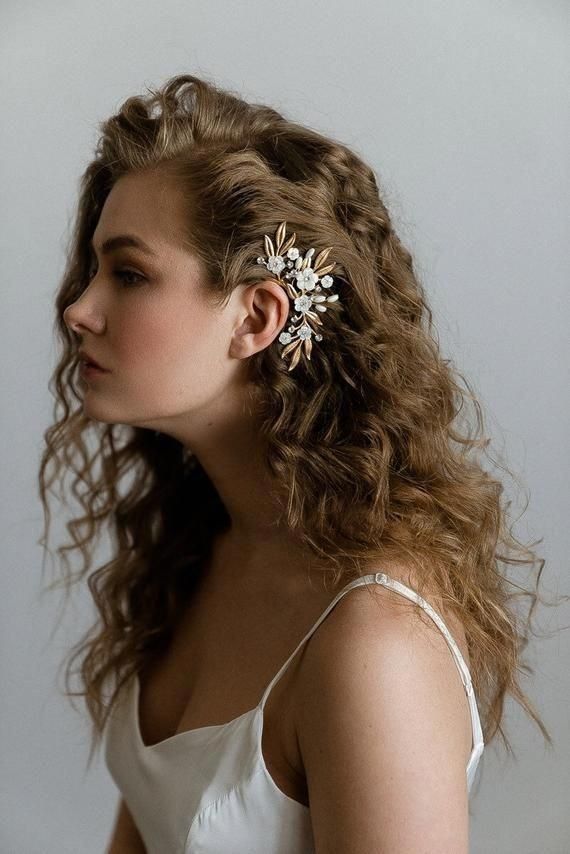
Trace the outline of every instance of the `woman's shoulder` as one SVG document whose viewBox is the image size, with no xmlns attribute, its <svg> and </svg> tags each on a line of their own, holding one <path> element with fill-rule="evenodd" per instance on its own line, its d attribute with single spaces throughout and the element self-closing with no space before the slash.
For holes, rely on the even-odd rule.
<svg viewBox="0 0 570 854">
<path fill-rule="evenodd" d="M 364 638 L 386 644 L 389 636 L 400 642 L 419 633 L 426 643 L 434 644 L 439 651 L 448 649 L 448 642 L 423 605 L 408 598 L 396 589 L 381 583 L 367 583 L 348 590 L 339 600 L 311 640 L 312 657 L 330 657 L 333 650 Z M 436 613 L 442 620 L 459 649 L 469 669 L 470 664 L 467 639 L 463 624 L 459 616 L 443 604 L 441 595 L 434 589 L 422 589 L 416 569 L 403 562 L 384 562 L 375 570 L 369 570 L 366 574 L 384 573 L 391 580 L 399 582 L 414 593 L 421 591 L 421 597 Z"/>
</svg>

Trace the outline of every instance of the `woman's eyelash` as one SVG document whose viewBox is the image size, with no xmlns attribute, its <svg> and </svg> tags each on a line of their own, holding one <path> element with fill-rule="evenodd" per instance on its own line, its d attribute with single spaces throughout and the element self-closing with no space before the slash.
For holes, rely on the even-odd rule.
<svg viewBox="0 0 570 854">
<path fill-rule="evenodd" d="M 123 283 L 124 287 L 133 287 L 140 283 L 146 277 L 127 269 L 117 269 L 113 271 L 113 275 L 117 276 Z M 89 281 L 97 271 L 92 267 L 88 274 Z M 126 282 L 125 278 L 129 276 L 135 277 L 136 281 Z"/>
<path fill-rule="evenodd" d="M 140 281 L 144 280 L 144 277 L 132 271 L 128 270 L 115 270 L 114 273 L 123 283 L 124 287 L 131 287 L 137 285 Z M 125 277 L 129 276 L 135 277 L 136 281 L 132 282 L 125 282 Z"/>
</svg>

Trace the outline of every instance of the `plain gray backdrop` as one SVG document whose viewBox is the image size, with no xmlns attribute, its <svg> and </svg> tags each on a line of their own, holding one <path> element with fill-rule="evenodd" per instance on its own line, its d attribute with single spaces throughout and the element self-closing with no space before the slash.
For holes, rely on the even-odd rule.
<svg viewBox="0 0 570 854">
<path fill-rule="evenodd" d="M 98 123 L 116 110 L 124 99 L 181 72 L 202 74 L 254 101 L 270 103 L 290 117 L 350 144 L 375 170 L 398 231 L 412 253 L 433 309 L 442 347 L 473 385 L 483 406 L 494 453 L 503 454 L 525 492 L 507 477 L 505 487 L 514 499 L 515 532 L 525 543 L 543 537 L 538 549 L 547 562 L 542 578 L 546 594 L 568 593 L 569 327 L 568 266 L 570 6 L 562 0 L 382 0 L 359 2 L 181 2 L 17 2 L 4 0 L 0 9 L 2 140 L 1 185 L 1 379 L 2 534 L 0 750 L 2 756 L 0 854 L 102 854 L 108 841 L 119 795 L 100 755 L 86 774 L 88 723 L 81 698 L 76 712 L 61 692 L 60 662 L 94 617 L 86 585 L 81 585 L 55 634 L 60 594 L 40 598 L 42 513 L 37 491 L 37 472 L 45 428 L 52 422 L 52 398 L 46 386 L 58 356 L 53 334 L 53 297 L 63 269 L 65 247 L 81 174 L 93 153 Z M 548 751 L 536 726 L 509 700 L 504 723 L 517 755 L 512 761 L 495 742 L 485 749 L 471 802 L 471 851 L 475 854 L 568 854 L 570 850 L 570 631 L 570 608 L 540 609 L 538 627 L 552 636 L 530 644 L 527 658 L 536 672 L 521 681 L 555 739 L 555 751 Z M 65 539 L 66 510 L 52 502 L 55 518 L 50 545 L 54 548 Z M 98 564 L 108 557 L 107 543 L 101 542 Z"/>
</svg>

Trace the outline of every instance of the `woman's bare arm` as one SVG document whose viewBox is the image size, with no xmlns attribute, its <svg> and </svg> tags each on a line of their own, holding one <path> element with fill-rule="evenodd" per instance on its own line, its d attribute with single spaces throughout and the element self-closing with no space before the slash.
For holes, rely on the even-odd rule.
<svg viewBox="0 0 570 854">
<path fill-rule="evenodd" d="M 125 802 L 122 797 L 119 803 L 117 815 L 113 829 L 112 836 L 105 854 L 147 854 L 143 841 Z"/>
</svg>

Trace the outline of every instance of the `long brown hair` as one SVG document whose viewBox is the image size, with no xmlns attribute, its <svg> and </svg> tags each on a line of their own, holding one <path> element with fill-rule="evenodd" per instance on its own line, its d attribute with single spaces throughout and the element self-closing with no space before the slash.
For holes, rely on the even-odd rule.
<svg viewBox="0 0 570 854">
<path fill-rule="evenodd" d="M 65 309 L 78 298 L 88 281 L 91 239 L 107 194 L 122 175 L 157 168 L 177 184 L 187 200 L 187 245 L 203 263 L 212 300 L 222 305 L 237 285 L 261 281 L 268 273 L 254 261 L 263 251 L 263 235 L 274 235 L 282 220 L 301 246 L 334 247 L 342 309 L 326 315 L 326 340 L 291 373 L 274 345 L 250 357 L 250 366 L 266 466 L 279 483 L 287 484 L 286 520 L 291 531 L 310 550 L 334 584 L 359 577 L 371 565 L 404 558 L 414 569 L 418 593 L 437 589 L 442 603 L 459 617 L 464 627 L 486 744 L 499 732 L 507 749 L 512 750 L 501 723 L 507 693 L 522 705 L 551 745 L 550 735 L 518 682 L 521 670 L 532 671 L 521 659 L 530 635 L 544 561 L 515 538 L 508 523 L 501 479 L 487 472 L 475 452 L 487 450 L 482 410 L 469 384 L 440 352 L 429 307 L 410 254 L 398 238 L 371 167 L 345 145 L 287 119 L 270 106 L 249 103 L 209 81 L 180 74 L 144 97 L 131 97 L 102 126 L 95 157 L 83 174 L 65 271 L 56 296 L 56 329 L 64 349 L 49 385 L 55 397 L 54 422 L 45 432 L 39 479 L 45 526 L 41 545 L 46 545 L 50 514 L 46 496 L 55 479 L 72 470 L 71 490 L 82 512 L 66 524 L 72 541 L 58 548 L 62 576 L 48 587 L 66 589 L 86 578 L 99 618 L 73 649 L 66 666 L 66 689 L 74 660 L 80 658 L 81 691 L 67 691 L 67 696 L 84 696 L 92 724 L 91 758 L 120 687 L 150 656 L 165 645 L 193 587 L 214 535 L 229 521 L 223 504 L 199 461 L 171 437 L 133 426 L 95 423 L 83 415 L 77 381 L 77 344 L 62 318 Z M 93 569 L 93 546 L 106 525 L 114 548 L 111 560 Z M 475 406 L 475 428 L 457 420 L 468 400 Z M 538 569 L 529 589 L 520 583 L 518 572 L 523 565 Z M 79 549 L 84 564 L 73 574 L 66 552 Z M 115 677 L 110 697 L 103 696 L 108 677 Z M 526 611 L 514 605 L 525 598 L 530 603 Z M 516 582 L 509 577 L 509 565 L 517 568 Z"/>
</svg>

